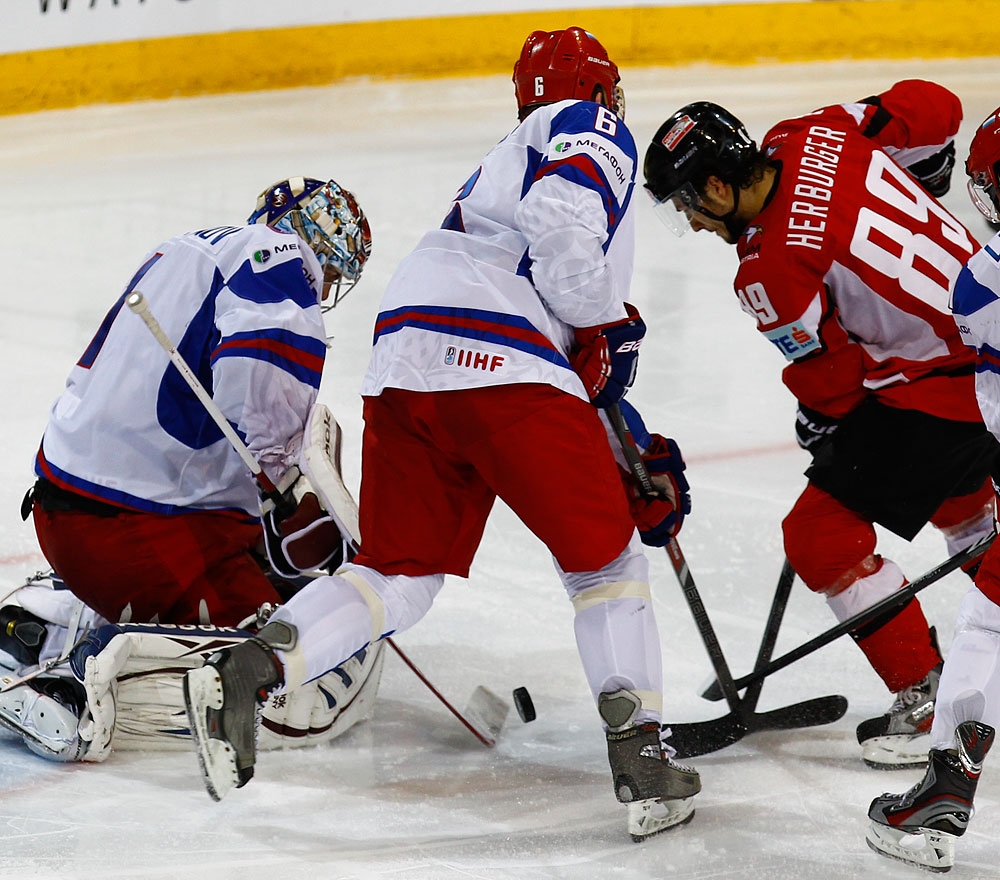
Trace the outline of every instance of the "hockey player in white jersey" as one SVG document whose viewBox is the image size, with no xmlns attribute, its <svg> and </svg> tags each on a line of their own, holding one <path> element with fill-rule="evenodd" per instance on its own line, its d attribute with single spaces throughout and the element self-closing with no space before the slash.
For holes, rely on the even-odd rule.
<svg viewBox="0 0 1000 880">
<path fill-rule="evenodd" d="M 955 626 L 955 635 L 942 671 L 931 732 L 927 771 L 921 781 L 903 794 L 885 794 L 874 799 L 869 809 L 868 845 L 878 853 L 936 871 L 948 871 L 954 864 L 955 840 L 964 834 L 974 813 L 973 801 L 983 765 L 1000 723 L 1000 544 L 992 543 L 975 575 L 975 582 L 962 600 Z M 976 395 L 985 422 L 992 433 L 1000 439 L 1000 234 L 971 257 L 957 279 L 951 305 L 962 339 L 976 351 Z M 1000 107 L 977 128 L 966 164 L 969 192 L 975 205 L 991 224 L 1000 223 Z"/>
<path fill-rule="evenodd" d="M 661 742 L 662 673 L 658 633 L 650 599 L 647 565 L 601 409 L 618 402 L 632 382 L 645 325 L 627 300 L 632 266 L 635 145 L 623 119 L 618 70 L 596 38 L 579 28 L 530 34 L 513 71 L 520 124 L 489 152 L 459 190 L 440 228 L 427 233 L 389 281 L 376 322 L 372 357 L 363 385 L 365 425 L 360 503 L 361 549 L 354 562 L 314 582 L 280 608 L 255 639 L 217 655 L 185 678 L 189 712 L 209 793 L 216 799 L 249 781 L 254 771 L 254 710 L 262 696 L 322 674 L 366 645 L 411 626 L 426 613 L 448 574 L 467 576 L 493 502 L 500 496 L 551 552 L 574 608 L 578 649 L 607 737 L 615 794 L 630 807 L 630 831 L 637 839 L 690 819 L 700 783 L 696 770 L 676 764 Z M 631 499 L 644 539 L 661 542 L 678 529 L 689 504 L 677 445 L 654 434 L 647 450 L 655 472 L 672 494 L 647 504 Z"/>
<path fill-rule="evenodd" d="M 66 389 L 54 405 L 34 464 L 38 479 L 25 504 L 60 590 L 31 585 L 0 610 L 0 660 L 11 658 L 0 685 L 0 723 L 21 733 L 41 754 L 61 760 L 103 760 L 116 725 L 113 705 L 157 705 L 158 716 L 143 715 L 145 742 L 186 731 L 179 676 L 202 658 L 199 650 L 248 637 L 238 626 L 256 629 L 258 609 L 276 605 L 301 572 L 342 562 L 345 544 L 333 516 L 321 507 L 312 461 L 332 459 L 328 433 L 311 428 L 329 423 L 316 398 L 327 347 L 321 305 L 334 306 L 359 280 L 372 245 L 368 222 L 353 195 L 334 181 L 300 177 L 282 181 L 263 191 L 246 225 L 216 227 L 184 234 L 158 245 L 144 259 L 69 376 Z M 349 674 L 298 690 L 274 706 L 273 728 L 287 734 L 304 719 L 300 742 L 333 727 L 333 717 L 309 719 L 313 709 L 343 708 L 365 684 L 377 688 L 380 650 Z M 282 502 L 261 504 L 252 474 L 146 326 L 123 305 L 137 289 L 182 357 L 282 494 Z M 115 676 L 135 670 L 148 660 L 171 680 L 119 695 Z M 72 649 L 78 636 L 87 634 L 87 657 L 120 635 L 113 652 L 92 669 Z M 166 632 L 104 630 L 104 638 L 92 634 L 109 621 L 167 624 Z M 76 677 L 64 667 L 20 685 L 16 680 L 51 661 L 78 661 Z M 190 626 L 186 643 L 170 642 L 170 626 Z M 338 461 L 329 470 L 339 481 Z"/>
</svg>

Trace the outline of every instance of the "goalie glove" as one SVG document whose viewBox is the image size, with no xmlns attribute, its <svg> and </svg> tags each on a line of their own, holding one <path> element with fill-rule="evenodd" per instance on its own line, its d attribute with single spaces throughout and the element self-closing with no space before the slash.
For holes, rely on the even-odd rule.
<svg viewBox="0 0 1000 880">
<path fill-rule="evenodd" d="M 302 572 L 325 568 L 334 570 L 351 557 L 359 542 L 357 506 L 341 475 L 341 429 L 326 405 L 317 404 L 311 409 L 305 425 L 299 467 L 290 469 L 278 488 L 286 502 L 278 512 L 269 501 L 262 504 L 265 547 L 271 566 L 282 577 L 293 578 Z"/>
<path fill-rule="evenodd" d="M 637 411 L 623 400 L 620 406 L 630 433 L 641 452 L 641 458 L 657 494 L 651 497 L 643 493 L 636 477 L 629 472 L 623 472 L 623 480 L 629 500 L 630 513 L 638 529 L 642 542 L 648 546 L 663 547 L 680 531 L 685 517 L 691 510 L 690 487 L 684 473 L 686 466 L 677 443 L 673 440 L 648 431 Z"/>
<path fill-rule="evenodd" d="M 635 379 L 640 345 L 647 329 L 636 308 L 626 302 L 627 318 L 608 324 L 575 329 L 575 338 L 578 348 L 571 358 L 572 367 L 579 376 L 592 403 L 599 408 L 605 408 L 620 401 Z"/>
<path fill-rule="evenodd" d="M 308 479 L 293 467 L 286 476 L 284 483 L 291 481 L 290 487 L 282 493 L 283 504 L 279 507 L 269 500 L 262 502 L 262 521 L 266 554 L 272 567 L 277 574 L 286 578 L 294 578 L 305 572 L 338 567 L 345 559 L 345 541 L 335 520 L 322 506 Z"/>
</svg>

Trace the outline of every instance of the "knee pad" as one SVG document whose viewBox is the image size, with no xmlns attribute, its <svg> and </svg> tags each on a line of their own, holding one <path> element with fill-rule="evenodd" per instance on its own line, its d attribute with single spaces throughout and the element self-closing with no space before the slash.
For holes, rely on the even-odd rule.
<svg viewBox="0 0 1000 880">
<path fill-rule="evenodd" d="M 407 629 L 423 617 L 430 608 L 444 581 L 444 575 L 384 575 L 370 568 L 351 564 L 339 569 L 335 574 L 354 587 L 368 606 L 372 620 L 372 642 L 386 634 Z"/>
<path fill-rule="evenodd" d="M 785 552 L 796 573 L 810 589 L 816 592 L 826 592 L 829 587 L 841 581 L 844 575 L 873 555 L 876 547 L 876 533 L 871 523 L 847 508 L 831 496 L 810 485 L 803 493 L 782 523 Z M 859 572 L 854 579 L 873 572 Z"/>
<path fill-rule="evenodd" d="M 648 562 L 637 531 L 618 557 L 600 569 L 588 572 L 566 572 L 556 565 L 559 574 L 564 587 L 571 600 L 575 603 L 576 597 L 595 589 L 600 590 L 611 584 L 633 582 L 647 585 L 646 594 L 648 599 Z"/>
</svg>

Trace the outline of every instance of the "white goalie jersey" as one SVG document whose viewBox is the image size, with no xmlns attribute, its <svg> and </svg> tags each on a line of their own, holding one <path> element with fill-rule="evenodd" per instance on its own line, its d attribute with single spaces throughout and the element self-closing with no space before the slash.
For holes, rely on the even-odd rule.
<svg viewBox="0 0 1000 880">
<path fill-rule="evenodd" d="M 138 511 L 171 514 L 192 509 L 241 512 L 254 519 L 259 515 L 257 489 L 244 464 L 141 320 L 123 305 L 129 294 L 140 290 L 154 318 L 275 483 L 295 459 L 307 414 L 316 400 L 326 354 L 326 336 L 320 306 L 322 272 L 312 251 L 300 245 L 300 238 L 260 225 L 209 229 L 183 234 L 160 244 L 145 260 L 112 307 L 69 376 L 65 390 L 55 402 L 35 462 L 35 473 L 61 488 L 103 502 Z"/>
</svg>

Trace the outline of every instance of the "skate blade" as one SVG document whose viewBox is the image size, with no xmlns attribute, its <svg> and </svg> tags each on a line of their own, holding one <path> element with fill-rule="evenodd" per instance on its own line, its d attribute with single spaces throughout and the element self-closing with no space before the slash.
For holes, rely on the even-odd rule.
<svg viewBox="0 0 1000 880">
<path fill-rule="evenodd" d="M 466 719 L 478 732 L 483 741 L 492 746 L 496 743 L 511 706 L 496 694 L 480 684 L 470 697 L 463 713 Z"/>
<path fill-rule="evenodd" d="M 690 822 L 694 815 L 694 796 L 685 798 L 665 800 L 648 799 L 628 804 L 628 830 L 633 842 L 640 842 L 670 829 Z"/>
<path fill-rule="evenodd" d="M 874 769 L 885 770 L 908 769 L 927 765 L 930 740 L 930 734 L 917 734 L 912 736 L 898 735 L 891 735 L 871 738 L 864 743 L 862 756 L 866 765 Z"/>
<path fill-rule="evenodd" d="M 208 665 L 191 671 L 184 676 L 183 683 L 184 699 L 192 738 L 198 757 L 204 784 L 212 800 L 219 801 L 232 789 L 241 785 L 236 764 L 235 750 L 224 740 L 213 737 L 209 727 L 209 715 L 223 707 L 221 678 L 216 670 Z"/>
<path fill-rule="evenodd" d="M 954 864 L 955 835 L 923 828 L 919 833 L 911 833 L 888 827 L 872 821 L 866 835 L 866 842 L 871 849 L 881 855 L 919 867 L 928 871 L 942 873 L 950 871 Z"/>
</svg>

